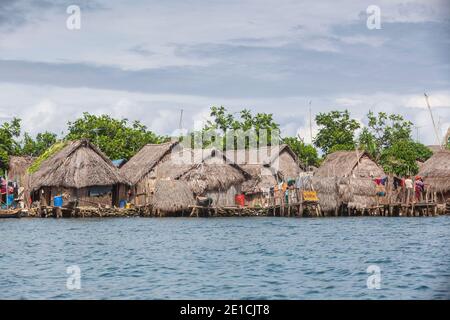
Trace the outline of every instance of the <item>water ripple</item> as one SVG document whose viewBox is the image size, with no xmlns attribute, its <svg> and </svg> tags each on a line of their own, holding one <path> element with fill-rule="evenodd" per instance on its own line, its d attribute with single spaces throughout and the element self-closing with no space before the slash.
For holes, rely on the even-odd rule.
<svg viewBox="0 0 450 320">
<path fill-rule="evenodd" d="M 42 220 L 38 219 L 0 220 L 0 299 L 275 299 L 450 299 L 450 217 L 422 219 L 387 218 L 294 219 L 267 217 L 256 218 L 192 219 L 84 219 Z M 66 267 L 77 264 L 81 270 L 81 290 L 70 291 L 66 287 L 67 276 Z M 367 268 L 371 265 L 379 266 L 381 271 L 381 290 L 367 289 Z"/>
</svg>

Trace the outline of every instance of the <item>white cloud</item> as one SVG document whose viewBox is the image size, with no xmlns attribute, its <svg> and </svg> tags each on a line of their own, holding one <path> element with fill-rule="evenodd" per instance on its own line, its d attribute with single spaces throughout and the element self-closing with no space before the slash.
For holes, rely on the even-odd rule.
<svg viewBox="0 0 450 320">
<path fill-rule="evenodd" d="M 423 107 L 419 108 L 420 95 L 415 96 L 406 94 L 395 95 L 384 93 L 378 93 L 371 95 L 356 95 L 352 94 L 336 96 L 271 98 L 245 99 L 237 99 L 217 97 L 207 97 L 188 95 L 162 95 L 134 93 L 124 91 L 100 90 L 85 88 L 70 89 L 64 88 L 9 84 L 0 84 L 0 114 L 23 118 L 23 129 L 34 134 L 46 130 L 54 131 L 59 134 L 66 129 L 67 122 L 81 116 L 84 111 L 96 114 L 106 113 L 114 117 L 141 121 L 151 129 L 160 134 L 169 134 L 179 127 L 180 110 L 184 108 L 183 124 L 185 128 L 192 129 L 209 119 L 209 107 L 213 105 L 227 107 L 230 112 L 237 112 L 244 108 L 249 108 L 255 112 L 273 113 L 276 121 L 281 124 L 282 134 L 288 136 L 299 134 L 310 144 L 308 100 L 312 99 L 312 119 L 318 113 L 338 109 L 348 108 L 355 119 L 362 121 L 370 109 L 376 112 L 400 113 L 420 127 L 420 139 L 427 144 L 435 144 L 435 137 L 428 110 Z M 450 105 L 442 105 L 433 109 L 436 121 L 440 125 L 441 135 L 445 134 L 450 122 Z M 450 92 L 431 92 L 429 101 L 437 100 L 445 104 L 450 98 Z M 313 119 L 313 137 L 318 133 Z M 409 102 L 417 101 L 417 105 Z"/>
<path fill-rule="evenodd" d="M 245 1 L 230 1 L 221 2 L 208 2 L 204 1 L 180 2 L 170 5 L 165 2 L 154 2 L 138 1 L 132 6 L 125 2 L 100 2 L 109 8 L 105 10 L 84 10 L 82 5 L 82 26 L 80 31 L 68 31 L 65 22 L 68 15 L 62 10 L 47 10 L 35 8 L 26 16 L 32 22 L 19 27 L 14 31 L 0 33 L 0 59 L 8 59 L 47 62 L 79 62 L 100 65 L 112 65 L 127 69 L 139 69 L 172 66 L 204 66 L 218 62 L 213 58 L 182 57 L 175 52 L 178 45 L 218 44 L 236 44 L 236 39 L 260 39 L 259 45 L 277 46 L 289 43 L 298 43 L 308 50 L 338 52 L 339 49 L 333 41 L 337 39 L 346 44 L 363 44 L 375 47 L 381 46 L 386 40 L 379 36 L 366 37 L 358 34 L 351 36 L 339 36 L 333 33 L 334 26 L 365 25 L 364 17 L 366 5 L 360 1 L 349 0 L 338 3 L 334 1 L 306 2 L 283 0 L 265 1 L 263 5 L 259 0 Z M 417 22 L 442 21 L 447 18 L 445 12 L 449 4 L 442 0 L 399 1 L 373 1 L 381 7 L 382 22 Z"/>
</svg>

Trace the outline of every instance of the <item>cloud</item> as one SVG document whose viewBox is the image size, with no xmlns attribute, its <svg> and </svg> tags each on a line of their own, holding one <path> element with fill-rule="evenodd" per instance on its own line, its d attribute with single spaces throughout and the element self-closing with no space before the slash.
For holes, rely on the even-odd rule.
<svg viewBox="0 0 450 320">
<path fill-rule="evenodd" d="M 22 118 L 24 129 L 34 134 L 46 130 L 54 131 L 59 134 L 66 129 L 67 122 L 81 116 L 84 111 L 99 115 L 105 113 L 117 118 L 126 118 L 131 121 L 140 120 L 151 129 L 160 134 L 170 134 L 179 127 L 180 109 L 184 109 L 183 126 L 189 129 L 197 129 L 209 119 L 209 108 L 214 105 L 227 107 L 230 112 L 236 112 L 249 107 L 254 113 L 259 112 L 273 113 L 276 122 L 280 123 L 283 136 L 294 136 L 298 134 L 310 143 L 308 100 L 303 97 L 265 98 L 231 98 L 185 95 L 147 94 L 123 91 L 82 88 L 62 88 L 51 86 L 46 87 L 10 84 L 0 84 L 0 113 Z M 428 110 L 408 103 L 421 97 L 407 94 L 394 95 L 389 93 L 378 93 L 370 96 L 349 95 L 312 97 L 312 117 L 319 113 L 348 107 L 353 117 L 363 123 L 369 109 L 376 112 L 400 113 L 420 127 L 422 142 L 429 144 L 436 143 Z M 433 113 L 443 135 L 450 121 L 450 105 L 433 108 Z M 446 102 L 450 97 L 450 92 L 430 92 L 430 98 L 438 97 Z M 317 127 L 313 122 L 313 137 L 317 132 Z"/>
<path fill-rule="evenodd" d="M 209 2 L 196 0 L 188 3 L 181 1 L 174 2 L 169 5 L 159 1 L 137 1 L 131 6 L 121 1 L 76 1 L 82 11 L 82 26 L 80 31 L 70 31 L 66 29 L 65 22 L 68 16 L 64 9 L 74 1 L 13 1 L 7 0 L 3 5 L 3 24 L 10 27 L 9 32 L 0 34 L 0 58 L 5 59 L 53 63 L 58 61 L 111 66 L 129 70 L 175 66 L 192 66 L 205 65 L 215 62 L 193 57 L 186 59 L 175 54 L 177 47 L 206 44 L 235 45 L 279 46 L 296 44 L 305 50 L 338 53 L 342 49 L 335 41 L 350 44 L 363 44 L 377 47 L 384 44 L 384 38 L 379 36 L 355 35 L 339 35 L 333 30 L 337 27 L 365 28 L 367 4 L 357 1 L 347 0 L 336 5 L 334 1 L 316 2 L 303 2 L 283 0 L 261 2 L 256 0 L 246 1 Z M 450 6 L 444 1 L 373 1 L 369 4 L 380 5 L 383 23 L 446 23 Z"/>
<path fill-rule="evenodd" d="M 433 142 L 432 128 L 422 94 L 426 90 L 430 95 L 430 100 L 443 131 L 450 121 L 449 107 L 450 66 L 448 58 L 450 43 L 449 3 L 440 0 L 392 1 L 322 1 L 254 0 L 204 1 L 199 0 L 166 2 L 136 0 L 131 7 L 126 1 L 77 1 L 82 11 L 82 26 L 80 31 L 66 30 L 66 7 L 74 1 L 17 1 L 5 0 L 0 3 L 0 117 L 22 116 L 26 130 L 37 132 L 47 129 L 59 132 L 64 129 L 67 121 L 80 116 L 83 111 L 141 120 L 152 129 L 167 134 L 178 128 L 180 109 L 184 110 L 185 123 L 193 127 L 195 121 L 208 119 L 208 110 L 211 105 L 223 105 L 235 111 L 248 107 L 254 111 L 273 112 L 286 135 L 309 136 L 308 101 L 313 100 L 313 113 L 348 108 L 357 119 L 363 119 L 368 110 L 399 112 L 420 125 L 423 142 Z M 382 30 L 368 30 L 366 26 L 368 4 L 380 5 Z"/>
</svg>

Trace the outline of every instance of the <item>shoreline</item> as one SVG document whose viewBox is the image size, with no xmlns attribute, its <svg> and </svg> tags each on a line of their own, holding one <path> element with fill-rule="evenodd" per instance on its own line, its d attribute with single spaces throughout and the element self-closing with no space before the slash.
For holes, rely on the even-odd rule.
<svg viewBox="0 0 450 320">
<path fill-rule="evenodd" d="M 448 208 L 429 204 L 428 206 L 396 206 L 388 205 L 371 210 L 353 211 L 342 211 L 338 215 L 315 211 L 303 211 L 301 215 L 293 209 L 285 210 L 282 208 L 257 208 L 235 207 L 219 208 L 211 207 L 201 208 L 194 206 L 191 211 L 185 211 L 174 213 L 164 213 L 156 211 L 149 207 L 121 208 L 106 208 L 84 207 L 69 208 L 53 207 L 47 207 L 27 209 L 5 210 L 0 210 L 0 219 L 7 218 L 34 218 L 38 219 L 55 218 L 114 218 L 137 217 L 160 218 L 166 217 L 203 218 L 236 217 L 271 217 L 302 218 L 357 217 L 433 217 L 449 215 Z"/>
</svg>

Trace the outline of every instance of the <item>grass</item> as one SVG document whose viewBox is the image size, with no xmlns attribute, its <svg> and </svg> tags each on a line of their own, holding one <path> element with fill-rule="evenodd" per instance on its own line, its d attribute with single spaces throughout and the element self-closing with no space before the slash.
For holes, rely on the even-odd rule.
<svg viewBox="0 0 450 320">
<path fill-rule="evenodd" d="M 32 174 L 39 170 L 42 163 L 43 162 L 51 157 L 63 149 L 68 143 L 67 141 L 59 141 L 54 144 L 49 148 L 40 156 L 36 159 L 28 169 L 28 174 Z"/>
</svg>

